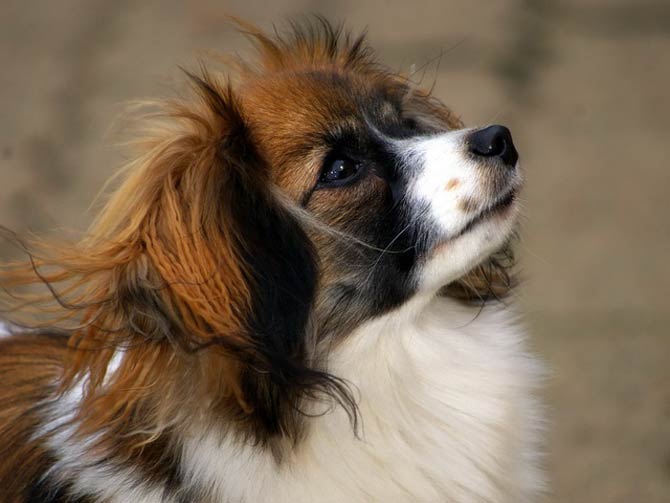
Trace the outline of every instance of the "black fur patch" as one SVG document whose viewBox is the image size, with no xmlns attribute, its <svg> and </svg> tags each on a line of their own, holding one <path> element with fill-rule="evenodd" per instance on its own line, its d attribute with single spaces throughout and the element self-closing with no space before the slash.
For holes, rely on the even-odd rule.
<svg viewBox="0 0 670 503">
<path fill-rule="evenodd" d="M 134 462 L 142 472 L 144 476 L 151 484 L 162 488 L 164 496 L 180 495 L 180 500 L 191 501 L 193 498 L 187 498 L 183 486 L 183 481 L 180 469 L 180 459 L 175 446 L 172 441 L 172 436 L 167 433 L 164 433 L 152 442 L 145 445 L 139 452 Z"/>
<path fill-rule="evenodd" d="M 275 436 L 287 436 L 295 439 L 300 430 L 302 400 L 322 393 L 329 395 L 345 407 L 353 419 L 356 414 L 354 401 L 345 384 L 337 378 L 315 367 L 306 352 L 307 326 L 314 300 L 318 279 L 317 259 L 313 245 L 299 224 L 268 190 L 268 167 L 256 152 L 248 130 L 231 96 L 227 101 L 201 79 L 194 78 L 195 82 L 216 106 L 219 114 L 225 118 L 229 131 L 219 147 L 218 156 L 226 172 L 221 181 L 222 218 L 231 218 L 239 232 L 233 238 L 240 241 L 234 243 L 250 275 L 246 278 L 251 292 L 251 313 L 246 322 L 251 347 L 237 353 L 243 364 L 241 385 L 244 398 L 254 411 L 240 416 L 240 423 L 253 439 L 262 443 Z"/>
<path fill-rule="evenodd" d="M 25 503 L 95 503 L 96 499 L 92 496 L 82 495 L 74 495 L 71 491 L 71 483 L 56 482 L 50 478 L 37 480 L 28 487 L 25 496 Z"/>
</svg>

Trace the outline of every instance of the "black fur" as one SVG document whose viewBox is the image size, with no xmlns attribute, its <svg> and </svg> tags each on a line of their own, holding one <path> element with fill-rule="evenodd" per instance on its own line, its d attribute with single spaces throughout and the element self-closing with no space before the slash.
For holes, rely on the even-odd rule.
<svg viewBox="0 0 670 503">
<path fill-rule="evenodd" d="M 71 484 L 60 481 L 57 482 L 50 478 L 41 478 L 41 473 L 38 478 L 28 485 L 24 498 L 25 503 L 94 503 L 96 499 L 92 496 L 82 495 L 73 495 L 71 491 Z M 53 464 L 55 460 L 48 456 L 49 464 Z"/>
<path fill-rule="evenodd" d="M 227 167 L 225 179 L 221 181 L 222 218 L 231 218 L 238 230 L 240 242 L 235 243 L 250 274 L 247 279 L 252 294 L 250 316 L 247 322 L 248 335 L 251 339 L 250 348 L 238 348 L 237 354 L 244 364 L 242 387 L 243 394 L 254 413 L 239 417 L 253 433 L 254 440 L 264 442 L 276 436 L 294 437 L 299 433 L 303 399 L 320 395 L 329 395 L 345 407 L 355 424 L 357 414 L 354 399 L 343 381 L 319 369 L 306 350 L 308 325 L 318 280 L 317 256 L 311 242 L 299 224 L 268 192 L 267 168 L 255 149 L 233 97 L 224 99 L 203 80 L 192 76 L 201 90 L 218 109 L 230 129 L 220 146 L 218 155 L 220 162 Z M 226 345 L 226 338 L 219 338 L 214 341 Z"/>
</svg>

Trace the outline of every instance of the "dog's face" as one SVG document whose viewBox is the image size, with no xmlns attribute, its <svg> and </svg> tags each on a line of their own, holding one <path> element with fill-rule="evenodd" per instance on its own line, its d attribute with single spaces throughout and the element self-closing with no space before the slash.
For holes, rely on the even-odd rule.
<svg viewBox="0 0 670 503">
<path fill-rule="evenodd" d="M 324 334 L 349 332 L 356 323 L 398 307 L 415 294 L 430 294 L 461 277 L 503 245 L 512 231 L 517 211 L 515 198 L 521 179 L 517 166 L 517 155 L 508 131 L 498 125 L 483 129 L 465 129 L 455 115 L 437 101 L 414 89 L 404 80 L 396 76 L 330 65 L 320 68 L 297 69 L 257 81 L 242 94 L 244 115 L 256 148 L 270 168 L 273 183 L 298 207 L 309 213 L 311 218 L 298 217 L 316 251 L 318 272 L 316 323 Z"/>
</svg>

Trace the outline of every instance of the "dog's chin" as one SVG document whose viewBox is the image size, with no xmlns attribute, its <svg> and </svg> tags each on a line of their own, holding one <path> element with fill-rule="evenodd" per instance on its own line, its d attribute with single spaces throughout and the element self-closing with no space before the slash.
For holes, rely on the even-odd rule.
<svg viewBox="0 0 670 503">
<path fill-rule="evenodd" d="M 461 277 L 473 268 L 484 261 L 505 244 L 513 233 L 519 212 L 518 203 L 515 196 L 503 198 L 496 204 L 473 216 L 458 233 L 438 240 L 436 245 L 429 251 L 418 275 L 417 290 L 423 293 L 435 293 L 447 284 Z"/>
</svg>

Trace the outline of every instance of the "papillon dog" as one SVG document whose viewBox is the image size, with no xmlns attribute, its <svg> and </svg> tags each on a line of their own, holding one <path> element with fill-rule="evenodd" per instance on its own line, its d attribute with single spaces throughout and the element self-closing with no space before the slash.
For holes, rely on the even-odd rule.
<svg viewBox="0 0 670 503">
<path fill-rule="evenodd" d="M 270 35 L 241 21 L 242 30 L 255 45 L 256 57 L 229 59 L 226 75 L 205 66 L 187 74 L 192 93 L 162 103 L 148 116 L 145 131 L 137 135 L 140 154 L 124 168 L 117 185 L 84 238 L 73 243 L 20 238 L 3 229 L 3 234 L 27 253 L 27 260 L 4 264 L 0 273 L 0 315 L 6 321 L 0 347 L 0 501 L 64 503 L 532 502 L 545 491 L 541 455 L 542 411 L 535 397 L 542 368 L 527 351 L 509 294 L 514 286 L 512 244 L 516 233 L 522 175 L 510 130 L 500 124 L 467 129 L 456 114 L 407 76 L 378 64 L 362 36 L 355 37 L 319 19 Z"/>
</svg>

